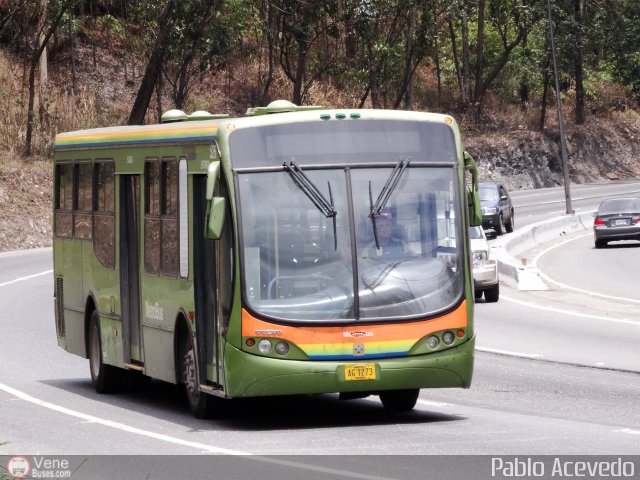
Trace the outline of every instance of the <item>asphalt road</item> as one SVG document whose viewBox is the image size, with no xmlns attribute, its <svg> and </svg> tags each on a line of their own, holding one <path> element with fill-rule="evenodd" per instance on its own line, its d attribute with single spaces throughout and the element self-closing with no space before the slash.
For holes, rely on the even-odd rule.
<svg viewBox="0 0 640 480">
<path fill-rule="evenodd" d="M 175 455 L 214 454 L 250 455 L 244 478 L 255 478 L 249 471 L 267 477 L 291 478 L 291 468 L 299 473 L 295 478 L 425 478 L 421 455 L 497 455 L 640 454 L 640 380 L 637 346 L 640 341 L 640 319 L 634 307 L 559 287 L 547 292 L 519 292 L 503 286 L 499 303 L 476 305 L 478 348 L 473 386 L 468 390 L 423 390 L 414 413 L 399 415 L 385 414 L 377 398 L 341 402 L 335 395 L 244 400 L 230 404 L 224 417 L 207 421 L 196 420 L 188 413 L 179 388 L 157 381 L 121 394 L 99 396 L 91 387 L 87 360 L 66 353 L 55 344 L 51 250 L 38 250 L 15 254 L 0 254 L 0 455 Z M 150 467 L 140 460 L 142 474 L 132 467 L 126 476 L 107 478 L 170 478 L 171 469 Z M 618 281 L 602 270 L 619 262 L 603 262 L 593 274 L 609 285 Z M 280 464 L 274 469 L 273 458 L 254 456 L 293 455 L 296 465 Z M 384 455 L 415 455 L 400 465 Z M 520 222 L 535 215 L 522 206 L 518 210 Z M 238 463 L 219 465 L 220 471 L 238 472 Z M 605 254 L 626 254 L 637 249 L 604 249 Z M 548 253 L 566 259 L 561 247 Z M 560 275 L 557 281 L 578 282 Z M 355 473 L 342 476 L 331 469 Z M 585 262 L 580 255 L 567 261 Z M 578 240 L 567 248 L 582 248 Z M 561 274 L 572 266 L 557 267 Z M 559 260 L 551 257 L 550 264 L 556 266 Z M 540 258 L 542 269 L 547 257 Z"/>
</svg>

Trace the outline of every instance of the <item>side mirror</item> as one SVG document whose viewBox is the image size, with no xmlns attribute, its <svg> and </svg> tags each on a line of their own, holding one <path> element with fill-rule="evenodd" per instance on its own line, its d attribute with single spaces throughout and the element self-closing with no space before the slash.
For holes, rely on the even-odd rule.
<svg viewBox="0 0 640 480">
<path fill-rule="evenodd" d="M 210 162 L 207 175 L 206 196 L 207 203 L 206 222 L 204 234 L 206 238 L 216 240 L 220 238 L 223 229 L 226 206 L 226 202 L 224 197 L 220 197 L 214 196 L 218 186 L 221 166 L 219 161 Z"/>
<path fill-rule="evenodd" d="M 477 166 L 474 160 L 469 153 L 465 151 L 464 154 L 465 170 L 471 174 L 472 180 L 471 185 L 467 186 L 467 203 L 469 216 L 470 226 L 478 226 L 482 225 L 482 212 L 478 193 Z"/>
<path fill-rule="evenodd" d="M 220 173 L 220 167 L 221 169 L 220 161 L 214 161 L 209 164 L 208 169 L 207 175 L 206 194 L 206 200 L 209 201 L 213 200 L 215 190 L 218 185 Z"/>
<path fill-rule="evenodd" d="M 205 234 L 205 237 L 215 240 L 219 239 L 221 237 L 225 216 L 226 202 L 223 197 L 214 197 L 211 201 L 207 210 L 207 222 Z"/>
</svg>

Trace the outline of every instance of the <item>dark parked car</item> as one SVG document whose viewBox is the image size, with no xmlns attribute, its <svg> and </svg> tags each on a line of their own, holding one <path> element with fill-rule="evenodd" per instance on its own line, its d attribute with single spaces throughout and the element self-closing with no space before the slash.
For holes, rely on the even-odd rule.
<svg viewBox="0 0 640 480">
<path fill-rule="evenodd" d="M 601 248 L 606 246 L 609 241 L 622 240 L 640 240 L 640 198 L 615 198 L 602 201 L 599 207 L 594 220 L 594 230 L 595 248 Z"/>
<path fill-rule="evenodd" d="M 482 211 L 482 225 L 485 230 L 490 229 L 494 229 L 497 235 L 503 235 L 505 228 L 507 232 L 512 232 L 515 226 L 514 213 L 514 209 L 511 198 L 506 188 L 502 184 L 490 182 L 483 182 L 478 185 L 480 199 Z"/>
</svg>

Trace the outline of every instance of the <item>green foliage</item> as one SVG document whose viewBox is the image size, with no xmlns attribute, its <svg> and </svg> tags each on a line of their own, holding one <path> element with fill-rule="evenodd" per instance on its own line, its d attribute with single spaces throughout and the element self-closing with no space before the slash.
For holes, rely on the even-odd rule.
<svg viewBox="0 0 640 480">
<path fill-rule="evenodd" d="M 169 1 L 173 6 L 162 65 L 165 94 L 170 90 L 175 103 L 185 103 L 197 83 L 230 66 L 260 64 L 260 78 L 242 78 L 245 97 L 269 96 L 269 85 L 281 92 L 297 92 L 301 101 L 307 101 L 312 85 L 318 81 L 348 94 L 344 97 L 387 108 L 424 108 L 435 97 L 436 67 L 439 73 L 438 85 L 455 97 L 448 105 L 474 106 L 475 86 L 479 84 L 507 103 L 539 102 L 548 52 L 547 0 L 485 0 L 484 23 L 479 29 L 478 0 L 149 0 L 133 2 L 98 2 L 68 11 L 56 31 L 56 56 L 69 46 L 68 35 L 78 33 L 76 45 L 83 41 L 99 46 L 113 39 L 127 51 L 116 56 L 129 59 L 148 58 L 158 35 L 160 14 Z M 614 0 L 586 1 L 582 20 L 576 15 L 576 0 L 551 0 L 562 90 L 575 87 L 576 58 L 581 50 L 587 102 L 600 101 L 599 86 L 612 83 L 623 85 L 640 100 L 640 50 L 636 35 L 640 28 L 640 2 L 636 0 Z M 40 16 L 40 0 L 29 0 L 12 17 L 5 17 L 10 7 L 23 1 L 0 2 L 0 43 L 23 63 L 28 62 L 36 44 L 34 35 Z M 69 0 L 48 0 L 48 16 L 52 19 Z M 478 46 L 483 54 L 480 71 L 476 72 Z M 463 37 L 463 23 L 467 28 L 466 46 Z M 461 88 L 463 74 L 468 91 Z M 264 87 L 265 92 L 245 92 Z M 239 104 L 248 99 L 229 99 Z M 462 61 L 467 61 L 468 68 L 465 74 Z M 410 101 L 408 91 L 416 92 Z M 136 65 L 136 73 L 144 70 Z"/>
</svg>

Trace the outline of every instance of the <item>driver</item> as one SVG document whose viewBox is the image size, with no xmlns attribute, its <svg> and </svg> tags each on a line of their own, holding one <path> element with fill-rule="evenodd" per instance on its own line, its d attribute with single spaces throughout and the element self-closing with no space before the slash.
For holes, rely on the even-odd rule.
<svg viewBox="0 0 640 480">
<path fill-rule="evenodd" d="M 383 211 L 375 217 L 379 248 L 375 245 L 375 239 L 366 246 L 361 258 L 392 257 L 399 257 L 411 254 L 410 246 L 406 241 L 393 235 L 393 218 L 391 213 L 387 211 Z"/>
</svg>

